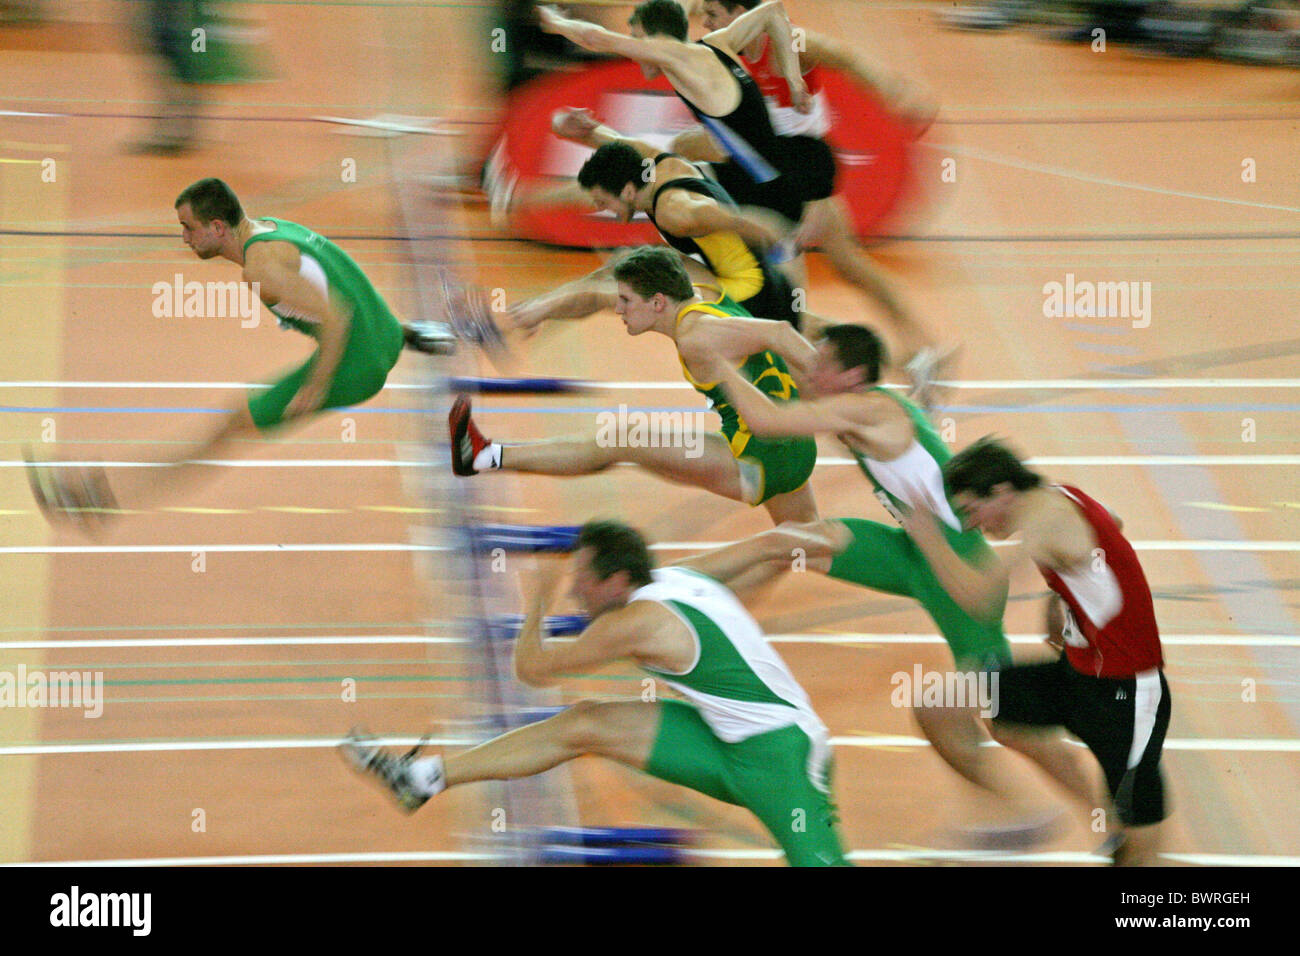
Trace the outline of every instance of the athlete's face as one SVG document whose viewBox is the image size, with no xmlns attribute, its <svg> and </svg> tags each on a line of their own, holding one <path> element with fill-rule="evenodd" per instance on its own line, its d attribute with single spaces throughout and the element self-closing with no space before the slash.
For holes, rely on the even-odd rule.
<svg viewBox="0 0 1300 956">
<path fill-rule="evenodd" d="M 188 203 L 183 203 L 176 211 L 182 230 L 182 239 L 200 259 L 211 259 L 219 254 L 222 241 L 229 230 L 227 224 L 217 219 L 205 224 L 198 220 Z"/>
<path fill-rule="evenodd" d="M 990 496 L 982 497 L 970 491 L 961 491 L 953 497 L 952 502 L 967 529 L 976 529 L 991 537 L 1002 539 L 1008 538 L 1014 529 L 1011 523 L 1011 510 L 1015 492 L 1007 482 L 992 487 Z"/>
<path fill-rule="evenodd" d="M 824 339 L 817 348 L 809 383 L 817 395 L 833 395 L 849 391 L 861 384 L 864 380 L 864 369 L 858 367 L 851 370 L 844 370 L 833 345 Z"/>
<path fill-rule="evenodd" d="M 706 30 L 710 32 L 727 27 L 745 11 L 742 7 L 737 6 L 734 10 L 730 10 L 717 0 L 706 0 L 702 8 L 703 18 L 703 24 Z"/>
<path fill-rule="evenodd" d="M 656 293 L 648 299 L 644 299 L 623 282 L 617 284 L 617 298 L 614 310 L 623 320 L 629 334 L 638 335 L 650 330 L 663 315 L 668 306 L 668 299 L 661 293 Z"/>
<path fill-rule="evenodd" d="M 592 201 L 601 211 L 613 214 L 620 222 L 627 223 L 631 221 L 636 211 L 633 199 L 635 195 L 635 189 L 629 183 L 620 195 L 616 196 L 599 186 L 594 186 L 587 192 Z"/>
<path fill-rule="evenodd" d="M 647 79 L 654 79 L 661 75 L 662 71 L 657 67 L 643 62 L 639 64 L 644 77 Z M 642 39 L 647 37 L 641 25 L 637 24 L 630 27 L 631 36 L 635 38 Z"/>
<path fill-rule="evenodd" d="M 569 594 L 589 618 L 594 619 L 606 611 L 623 606 L 626 602 L 628 588 L 626 574 L 619 572 L 601 580 L 591 566 L 594 550 L 588 546 L 576 552 L 572 561 L 572 582 Z"/>
</svg>

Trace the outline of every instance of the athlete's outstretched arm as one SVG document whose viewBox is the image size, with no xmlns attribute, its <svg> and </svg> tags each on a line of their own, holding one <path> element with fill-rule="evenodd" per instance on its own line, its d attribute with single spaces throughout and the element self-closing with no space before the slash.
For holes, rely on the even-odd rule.
<svg viewBox="0 0 1300 956">
<path fill-rule="evenodd" d="M 1026 541 L 1013 548 L 1005 563 L 996 556 L 988 555 L 980 563 L 970 564 L 955 552 L 945 536 L 937 516 L 927 509 L 918 508 L 902 516 L 900 523 L 924 555 L 929 565 L 950 597 L 969 614 L 980 620 L 996 621 L 1001 619 L 1008 594 L 1010 568 L 1026 558 L 1030 544 Z"/>
<path fill-rule="evenodd" d="M 569 108 L 557 111 L 552 118 L 552 131 L 559 137 L 588 147 L 594 150 L 611 143 L 623 143 L 631 146 L 645 158 L 652 159 L 663 151 L 649 142 L 632 138 L 598 122 L 590 110 L 583 108 Z"/>
<path fill-rule="evenodd" d="M 574 640 L 547 640 L 543 635 L 543 623 L 563 575 L 563 568 L 554 565 L 538 576 L 528 614 L 516 638 L 514 664 L 516 676 L 522 683 L 536 687 L 549 686 L 559 681 L 559 677 L 629 657 L 643 623 L 644 602 L 635 602 L 624 608 L 601 615 Z"/>
<path fill-rule="evenodd" d="M 315 322 L 319 330 L 316 358 L 310 373 L 285 411 L 286 419 L 299 417 L 318 410 L 325 399 L 346 347 L 351 324 L 350 314 L 330 301 L 328 297 L 290 266 L 290 258 L 286 250 L 274 247 L 289 245 L 285 243 L 258 243 L 247 251 L 242 277 L 257 290 L 262 301 L 266 306 L 277 305 Z"/>
<path fill-rule="evenodd" d="M 807 112 L 811 107 L 794 42 L 791 24 L 781 0 L 770 0 L 739 16 L 726 27 L 704 36 L 703 41 L 725 46 L 736 52 L 743 50 L 765 33 L 770 37 L 773 51 L 779 69 L 790 88 L 792 102 L 800 112 Z"/>
<path fill-rule="evenodd" d="M 593 52 L 614 54 L 662 68 L 675 62 L 675 58 L 665 42 L 653 37 L 639 38 L 613 32 L 599 25 L 566 17 L 551 6 L 539 6 L 537 10 L 540 26 L 544 32 L 562 35 L 577 45 Z"/>
<path fill-rule="evenodd" d="M 585 318 L 605 309 L 613 308 L 617 301 L 617 284 L 613 277 L 613 264 L 608 264 L 585 276 L 512 307 L 508 314 L 515 328 L 530 329 L 550 320 Z"/>
<path fill-rule="evenodd" d="M 725 232 L 735 232 L 749 247 L 761 250 L 768 248 L 781 240 L 782 232 L 769 221 L 755 214 L 724 206 L 710 197 L 677 190 L 663 194 L 656 211 L 656 219 L 661 228 L 673 235 L 694 238 Z"/>
<path fill-rule="evenodd" d="M 868 437 L 870 424 L 848 414 L 844 401 L 836 397 L 823 400 L 798 399 L 778 403 L 745 379 L 733 366 L 719 362 L 714 365 L 714 374 L 721 383 L 728 397 L 753 434 L 760 437 L 790 437 L 853 433 Z"/>
<path fill-rule="evenodd" d="M 830 557 L 842 551 L 851 542 L 847 530 L 837 521 L 821 521 L 808 524 L 786 523 L 721 548 L 677 561 L 672 564 L 697 570 L 724 584 L 730 584 L 759 565 L 771 566 L 776 574 L 791 567 L 797 548 L 805 558 Z"/>
</svg>

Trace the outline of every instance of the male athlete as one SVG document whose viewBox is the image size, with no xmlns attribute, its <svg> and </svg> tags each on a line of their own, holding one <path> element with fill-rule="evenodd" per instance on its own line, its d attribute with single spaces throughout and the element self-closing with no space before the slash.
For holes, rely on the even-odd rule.
<svg viewBox="0 0 1300 956">
<path fill-rule="evenodd" d="M 990 549 L 976 530 L 964 531 L 944 492 L 942 468 L 951 452 L 918 407 L 878 385 L 885 358 L 883 345 L 873 331 L 862 326 L 844 325 L 827 328 L 798 399 L 776 405 L 727 365 L 715 360 L 707 371 L 756 436 L 810 438 L 821 433 L 841 440 L 872 484 L 879 502 L 897 519 L 919 506 L 941 515 L 943 533 L 962 561 L 979 564 L 993 560 Z M 847 534 L 846 546 L 836 553 L 808 554 L 808 568 L 877 591 L 914 598 L 925 609 L 950 647 L 957 673 L 974 675 L 965 682 L 973 691 L 965 700 L 914 709 L 914 717 L 939 754 L 963 777 L 1020 809 L 1015 824 L 965 834 L 977 839 L 1025 841 L 1045 837 L 1052 821 L 1037 810 L 1030 812 L 1024 798 L 1006 777 L 998 758 L 985 752 L 977 698 L 978 672 L 1007 666 L 1012 658 L 1001 624 L 1002 605 L 994 603 L 974 614 L 957 605 L 904 530 L 869 520 L 848 518 L 824 520 L 817 528 L 824 538 Z M 772 539 L 752 538 L 750 556 L 757 564 L 773 559 L 766 549 Z"/>
<path fill-rule="evenodd" d="M 376 776 L 410 812 L 446 788 L 476 781 L 534 776 L 583 755 L 598 755 L 753 812 L 782 849 L 793 866 L 847 865 L 835 822 L 828 733 L 802 689 L 736 594 L 753 565 L 727 548 L 656 570 L 641 534 L 618 522 L 590 522 L 581 529 L 573 561 L 571 593 L 592 621 L 580 636 L 571 642 L 546 641 L 542 625 L 560 580 L 555 570 L 542 578 L 515 645 L 515 673 L 524 684 L 547 687 L 565 676 L 619 661 L 632 661 L 687 699 L 580 701 L 548 720 L 523 727 L 456 755 L 416 758 L 416 751 L 396 758 L 355 732 L 341 748 L 352 767 Z"/>
<path fill-rule="evenodd" d="M 762 91 L 738 60 L 741 51 L 766 40 L 795 112 L 808 113 L 812 107 L 781 0 L 773 0 L 746 12 L 697 43 L 687 42 L 688 22 L 676 0 L 646 0 L 634 9 L 630 22 L 633 36 L 623 36 L 594 25 L 566 19 L 545 8 L 539 11 L 544 28 L 558 32 L 588 49 L 619 54 L 639 62 L 648 78 L 662 73 L 730 159 L 712 163 L 712 175 L 737 205 L 767 208 L 795 223 L 808 218 L 805 245 L 825 238 L 834 246 L 834 222 L 840 221 L 835 261 L 847 265 L 841 272 L 886 309 L 901 338 L 900 356 L 911 368 L 925 399 L 938 364 L 950 355 L 937 353 L 920 324 L 908 313 L 879 270 L 856 250 L 839 202 L 832 199 L 836 167 L 830 147 L 821 139 L 804 135 L 779 135 L 774 129 Z"/>
<path fill-rule="evenodd" d="M 817 510 L 808 481 L 816 461 L 816 443 L 810 438 L 758 439 L 703 370 L 716 362 L 739 364 L 742 376 L 781 403 L 798 395 L 796 381 L 816 352 L 787 322 L 754 319 L 723 294 L 707 301 L 694 288 L 676 253 L 665 247 L 645 246 L 627 255 L 614 270 L 619 295 L 615 308 L 632 336 L 654 331 L 674 341 L 686 380 L 709 400 L 722 419 L 721 432 L 698 436 L 695 448 L 599 440 L 601 435 L 569 437 L 543 442 L 504 445 L 486 440 L 471 420 L 469 398 L 461 396 L 449 415 L 453 472 L 463 476 L 494 468 L 563 476 L 597 473 L 618 462 L 632 462 L 667 479 L 699 487 L 752 506 L 763 504 L 775 522 L 816 520 Z"/>
<path fill-rule="evenodd" d="M 916 508 L 903 524 L 952 598 L 971 614 L 987 615 L 1004 603 L 1012 569 L 1033 561 L 1054 593 L 1048 615 L 1058 614 L 1065 653 L 1056 662 L 1008 667 L 1000 674 L 1000 701 L 994 729 L 999 740 L 1036 758 L 1065 787 L 1090 808 L 1096 805 L 1086 778 L 1072 762 L 1054 758 L 1061 748 L 1039 750 L 1042 741 L 1057 742 L 1062 727 L 1082 740 L 1100 763 L 1122 828 L 1114 859 L 1117 865 L 1156 865 L 1166 807 L 1160 757 L 1170 718 L 1171 704 L 1151 592 L 1132 546 L 1122 535 L 1117 517 L 1075 487 L 1048 485 L 1000 443 L 984 439 L 952 457 L 943 468 L 949 499 L 967 525 L 1001 539 L 1020 537 L 1004 558 L 973 564 L 958 558 L 928 507 Z"/>
<path fill-rule="evenodd" d="M 184 241 L 200 259 L 225 258 L 243 267 L 243 281 L 250 283 L 283 326 L 310 336 L 318 345 L 311 358 L 264 390 L 256 390 L 221 419 L 220 423 L 185 456 L 167 463 L 171 467 L 125 470 L 111 489 L 102 467 L 90 465 L 54 468 L 29 461 L 29 477 L 38 503 L 47 515 L 67 517 L 86 531 L 101 523 L 105 512 L 119 508 L 137 509 L 171 494 L 199 468 L 194 459 L 211 458 L 224 443 L 305 419 L 326 409 L 355 405 L 379 393 L 405 345 L 427 352 L 444 353 L 454 348 L 455 336 L 443 323 L 401 324 L 353 259 L 331 241 L 300 225 L 282 219 L 247 217 L 232 189 L 219 179 L 207 178 L 188 186 L 174 202 Z"/>
<path fill-rule="evenodd" d="M 614 214 L 621 222 L 629 222 L 638 211 L 646 214 L 668 244 L 679 252 L 692 281 L 717 286 L 754 317 L 786 320 L 807 331 L 809 316 L 801 311 L 789 280 L 780 269 L 766 261 L 762 251 L 780 236 L 777 230 L 741 213 L 721 185 L 705 176 L 695 165 L 670 153 L 661 153 L 649 144 L 626 138 L 569 110 L 557 128 L 578 141 L 596 148 L 578 173 L 578 185 L 600 210 Z M 584 317 L 614 305 L 616 294 L 612 262 L 595 272 L 514 307 L 509 315 L 516 328 L 531 329 L 547 320 Z"/>
</svg>

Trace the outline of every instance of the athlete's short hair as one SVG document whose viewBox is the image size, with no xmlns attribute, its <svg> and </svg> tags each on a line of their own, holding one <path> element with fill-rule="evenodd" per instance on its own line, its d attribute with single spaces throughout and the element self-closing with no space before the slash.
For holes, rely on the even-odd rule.
<svg viewBox="0 0 1300 956">
<path fill-rule="evenodd" d="M 985 436 L 951 458 L 943 467 L 945 486 L 949 498 L 961 492 L 971 493 L 981 498 L 988 498 L 996 485 L 1006 482 L 1018 491 L 1026 491 L 1041 485 L 1042 477 L 1024 466 L 1021 460 L 1009 449 L 990 436 Z"/>
<path fill-rule="evenodd" d="M 630 182 L 639 189 L 644 181 L 643 176 L 646 165 L 642 156 L 635 148 L 624 142 L 613 142 L 602 145 L 585 161 L 578 174 L 578 183 L 584 189 L 591 189 L 596 186 L 617 197 Z"/>
<path fill-rule="evenodd" d="M 684 9 L 677 0 L 646 0 L 636 6 L 629 20 L 629 26 L 640 26 L 647 36 L 666 35 L 681 41 L 687 40 L 689 28 L 687 17 Z"/>
<path fill-rule="evenodd" d="M 887 351 L 882 339 L 872 330 L 863 326 L 851 324 L 838 324 L 824 329 L 823 336 L 832 346 L 836 357 L 845 372 L 860 367 L 864 368 L 867 383 L 879 382 L 882 367 L 887 363 Z"/>
<path fill-rule="evenodd" d="M 685 301 L 695 295 L 690 277 L 676 252 L 667 246 L 641 246 L 629 253 L 615 266 L 614 275 L 616 281 L 627 284 L 641 299 L 648 299 L 659 292 L 676 301 Z"/>
<path fill-rule="evenodd" d="M 219 219 L 233 228 L 243 221 L 244 215 L 240 202 L 227 184 L 217 178 L 205 178 L 194 183 L 181 192 L 174 204 L 174 209 L 188 203 L 195 216 L 201 223 L 206 224 Z"/>
<path fill-rule="evenodd" d="M 576 545 L 576 549 L 591 548 L 593 553 L 590 562 L 591 569 L 602 582 L 620 571 L 626 572 L 631 585 L 637 589 L 651 583 L 654 563 L 645 540 L 637 530 L 620 522 L 607 520 L 588 521 L 580 530 Z"/>
</svg>

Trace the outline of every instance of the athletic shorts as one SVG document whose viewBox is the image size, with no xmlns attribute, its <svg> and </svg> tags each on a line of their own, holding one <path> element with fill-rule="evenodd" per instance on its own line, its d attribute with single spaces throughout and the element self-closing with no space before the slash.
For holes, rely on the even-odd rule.
<svg viewBox="0 0 1300 956">
<path fill-rule="evenodd" d="M 836 174 L 835 160 L 830 147 L 822 140 L 806 136 L 779 137 L 783 149 L 779 160 L 766 157 L 779 172 L 778 177 L 766 183 L 758 183 L 741 167 L 733 161 L 710 164 L 712 175 L 739 206 L 757 206 L 775 211 L 795 223 L 802 218 L 804 204 L 829 197 L 834 193 Z"/>
<path fill-rule="evenodd" d="M 1056 662 L 1008 667 L 999 674 L 997 723 L 1063 727 L 1084 742 L 1101 764 L 1121 822 L 1130 827 L 1157 823 L 1167 816 L 1164 782 L 1160 767 L 1160 757 L 1172 710 L 1168 685 L 1162 671 L 1156 668 L 1131 678 L 1100 678 L 1078 673 L 1064 655 Z"/>
<path fill-rule="evenodd" d="M 838 833 L 836 811 L 830 795 L 832 762 L 828 754 L 821 769 L 808 767 L 814 744 L 805 731 L 794 725 L 763 733 L 737 743 L 726 743 L 717 737 L 693 705 L 677 700 L 660 700 L 660 726 L 645 769 L 651 776 L 686 787 L 730 804 L 745 807 L 756 816 L 781 847 L 790 866 L 848 865 Z"/>
<path fill-rule="evenodd" d="M 348 340 L 324 401 L 318 410 L 351 406 L 366 401 L 381 390 L 402 352 L 404 341 L 402 326 L 393 315 L 385 310 L 377 310 L 369 314 L 355 313 L 350 326 Z M 285 410 L 304 382 L 317 359 L 318 350 L 308 361 L 289 372 L 265 390 L 251 392 L 248 403 L 253 422 L 259 430 L 268 430 L 283 423 Z"/>
<path fill-rule="evenodd" d="M 816 463 L 817 447 L 815 440 L 809 437 L 789 438 L 761 438 L 752 435 L 736 459 L 741 471 L 742 485 L 746 502 L 754 506 L 762 504 L 775 496 L 795 491 L 808 482 Z"/>
<path fill-rule="evenodd" d="M 909 535 L 901 529 L 862 519 L 838 519 L 852 533 L 852 542 L 846 550 L 834 558 L 828 576 L 881 592 L 914 598 L 926 610 L 950 648 L 958 670 L 976 670 L 1006 666 L 1011 660 L 1009 646 L 1002 628 L 1000 607 L 995 619 L 985 622 L 967 613 L 950 597 Z M 969 561 L 982 554 L 991 555 L 988 545 L 979 537 L 968 532 L 948 536 L 964 559 Z"/>
<path fill-rule="evenodd" d="M 780 269 L 763 262 L 763 285 L 755 295 L 738 303 L 750 314 L 757 318 L 789 322 L 798 331 L 801 327 L 802 312 L 796 310 L 793 287 L 788 277 Z"/>
</svg>

